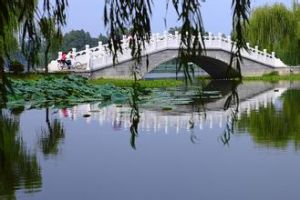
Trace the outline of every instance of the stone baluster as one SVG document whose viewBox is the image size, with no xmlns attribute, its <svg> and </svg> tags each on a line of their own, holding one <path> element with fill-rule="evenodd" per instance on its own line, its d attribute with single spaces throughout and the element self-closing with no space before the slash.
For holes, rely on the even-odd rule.
<svg viewBox="0 0 300 200">
<path fill-rule="evenodd" d="M 122 42 L 122 47 L 123 49 L 128 47 L 129 46 L 127 42 L 127 36 L 125 35 L 123 35 Z"/>
<path fill-rule="evenodd" d="M 176 46 L 179 46 L 180 45 L 180 41 L 179 32 L 177 31 L 175 31 L 175 34 Z"/>
<path fill-rule="evenodd" d="M 90 45 L 85 45 L 85 50 L 87 58 L 87 66 L 86 70 L 90 70 L 91 68 L 90 64 L 91 66 L 91 56 Z"/>
<path fill-rule="evenodd" d="M 267 49 L 263 49 L 264 55 L 264 60 L 268 59 L 267 58 Z"/>
<path fill-rule="evenodd" d="M 167 48 L 168 44 L 168 38 L 167 31 L 164 31 L 164 39 L 165 45 Z"/>
<path fill-rule="evenodd" d="M 219 32 L 218 34 L 218 38 L 217 38 L 219 42 L 218 43 L 219 47 L 222 47 L 222 33 Z"/>
<path fill-rule="evenodd" d="M 212 43 L 213 39 L 212 41 L 213 36 L 211 32 L 209 32 L 208 37 L 208 42 L 209 46 L 212 46 Z"/>
<path fill-rule="evenodd" d="M 229 34 L 227 37 L 227 42 L 230 43 L 231 43 L 231 36 Z"/>
<path fill-rule="evenodd" d="M 250 47 L 251 49 L 250 44 L 248 41 L 246 44 L 247 48 L 250 53 L 250 57 L 251 56 Z M 248 54 L 249 54 L 247 51 L 243 50 L 244 51 Z"/>
<path fill-rule="evenodd" d="M 77 49 L 76 48 L 72 48 L 71 61 L 73 66 L 75 64 L 76 58 L 76 53 Z"/>
<path fill-rule="evenodd" d="M 258 46 L 256 44 L 255 49 L 256 58 L 258 58 L 259 54 L 258 53 Z"/>
<path fill-rule="evenodd" d="M 231 49 L 231 36 L 229 35 L 228 34 L 226 39 L 227 41 L 227 45 L 228 49 Z"/>
<path fill-rule="evenodd" d="M 60 52 L 62 51 L 58 52 L 58 60 L 60 60 L 62 56 L 62 52 Z"/>
<path fill-rule="evenodd" d="M 103 49 L 104 51 L 103 46 L 103 45 L 102 41 L 98 41 L 98 44 L 99 54 L 103 53 Z"/>
<path fill-rule="evenodd" d="M 154 44 L 154 48 L 156 51 L 157 47 L 157 34 L 154 34 L 152 35 L 154 43 L 153 46 Z"/>
<path fill-rule="evenodd" d="M 275 59 L 276 57 L 275 56 L 275 52 L 272 52 L 272 58 Z"/>
<path fill-rule="evenodd" d="M 276 65 L 276 59 L 275 52 L 270 53 L 272 54 L 272 58 L 271 58 L 274 65 Z"/>
<path fill-rule="evenodd" d="M 105 54 L 105 53 L 102 41 L 98 41 L 98 49 L 99 49 L 98 53 L 99 51 L 98 55 L 101 60 L 101 64 L 102 62 L 103 55 Z"/>
<path fill-rule="evenodd" d="M 72 48 L 72 57 L 75 58 L 76 56 L 77 49 L 76 48 Z"/>
</svg>

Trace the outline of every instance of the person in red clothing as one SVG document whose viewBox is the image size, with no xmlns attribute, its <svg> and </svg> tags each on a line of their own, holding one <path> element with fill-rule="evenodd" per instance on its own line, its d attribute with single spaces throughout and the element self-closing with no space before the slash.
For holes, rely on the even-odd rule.
<svg viewBox="0 0 300 200">
<path fill-rule="evenodd" d="M 68 58 L 68 56 L 66 52 L 62 52 L 61 58 L 57 61 L 63 65 L 61 66 L 67 66 L 68 68 L 69 69 L 70 69 L 71 63 L 71 62 Z"/>
<path fill-rule="evenodd" d="M 67 55 L 66 52 L 62 52 L 62 54 L 59 60 L 57 61 L 59 62 L 63 64 L 63 65 L 66 64 Z"/>
</svg>

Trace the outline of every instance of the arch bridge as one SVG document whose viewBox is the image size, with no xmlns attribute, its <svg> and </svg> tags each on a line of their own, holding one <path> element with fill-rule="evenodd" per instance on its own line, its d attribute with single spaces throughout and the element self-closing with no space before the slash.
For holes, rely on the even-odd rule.
<svg viewBox="0 0 300 200">
<path fill-rule="evenodd" d="M 118 53 L 118 61 L 113 66 L 113 58 L 111 53 L 108 49 L 108 45 L 103 45 L 100 41 L 98 46 L 91 48 L 87 44 L 85 50 L 77 52 L 73 48 L 73 54 L 75 61 L 80 63 L 86 69 L 82 70 L 71 70 L 74 72 L 90 78 L 132 78 L 132 67 L 134 63 L 129 46 L 129 38 L 124 36 L 122 42 L 123 53 Z M 235 42 L 231 40 L 230 36 L 225 37 L 222 34 L 214 35 L 210 33 L 208 36 L 203 36 L 206 51 L 205 55 L 201 55 L 189 58 L 191 62 L 199 66 L 213 78 L 218 79 L 226 78 L 226 76 L 231 57 L 231 53 L 235 46 Z M 180 35 L 177 31 L 174 35 L 164 32 L 164 34 L 153 34 L 151 37 L 150 42 L 145 45 L 142 62 L 139 74 L 141 78 L 161 64 L 176 58 L 178 57 L 178 51 L 180 47 Z M 280 59 L 275 57 L 275 52 L 268 53 L 266 49 L 262 51 L 258 50 L 258 46 L 251 48 L 247 42 L 249 51 L 242 50 L 243 61 L 241 65 L 241 70 L 243 75 L 260 75 L 272 72 L 273 71 L 288 70 L 288 67 Z M 57 60 L 52 60 L 48 67 L 50 72 L 59 71 Z M 147 55 L 149 62 L 147 67 L 146 60 Z M 237 73 L 229 73 L 233 76 Z M 59 57 L 61 56 L 61 52 L 59 52 Z"/>
</svg>

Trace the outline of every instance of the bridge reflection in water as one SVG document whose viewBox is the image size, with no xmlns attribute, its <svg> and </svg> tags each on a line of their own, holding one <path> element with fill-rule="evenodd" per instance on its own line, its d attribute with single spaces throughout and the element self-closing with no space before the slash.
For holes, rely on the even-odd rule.
<svg viewBox="0 0 300 200">
<path fill-rule="evenodd" d="M 232 121 L 232 110 L 230 109 L 224 111 L 219 105 L 218 101 L 222 102 L 225 99 L 221 99 L 216 102 L 208 103 L 204 106 L 210 108 L 204 112 L 196 112 L 189 110 L 189 108 L 185 107 L 185 113 L 181 113 L 182 109 L 178 106 L 179 111 L 177 114 L 176 110 L 171 111 L 153 110 L 141 107 L 139 129 L 147 132 L 148 133 L 158 133 L 164 132 L 165 134 L 172 133 L 180 133 L 180 129 L 197 129 L 201 130 L 205 128 L 224 128 L 228 121 Z M 91 116 L 92 117 L 86 118 L 86 122 L 99 121 L 100 126 L 104 123 L 111 122 L 112 129 L 119 130 L 128 130 L 131 124 L 130 113 L 131 107 L 111 105 L 100 109 L 99 110 L 98 103 L 88 104 L 81 105 L 68 109 L 60 110 L 60 118 L 69 118 L 75 120 L 90 112 Z M 245 99 L 240 101 L 238 108 L 237 117 L 239 118 L 243 112 L 249 115 L 251 110 L 258 110 L 260 106 L 266 107 L 271 103 L 279 108 L 281 104 L 277 102 L 279 98 L 288 88 L 279 88 L 273 89 L 265 91 L 250 98 Z"/>
</svg>

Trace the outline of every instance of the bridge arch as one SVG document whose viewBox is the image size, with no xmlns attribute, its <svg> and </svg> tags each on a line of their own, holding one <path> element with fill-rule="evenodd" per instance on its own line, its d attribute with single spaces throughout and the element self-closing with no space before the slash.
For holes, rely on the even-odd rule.
<svg viewBox="0 0 300 200">
<path fill-rule="evenodd" d="M 212 57 L 208 54 L 204 55 L 191 57 L 188 58 L 188 62 L 192 62 L 193 63 L 206 72 L 213 78 L 216 79 L 220 79 L 224 78 L 233 77 L 237 75 L 237 72 L 233 70 L 229 71 L 228 71 L 229 69 L 230 59 L 226 60 L 221 60 L 220 58 Z M 158 54 L 152 55 L 149 56 L 149 63 L 148 68 L 142 69 L 144 68 L 142 65 L 141 70 L 142 68 L 141 75 L 142 77 L 149 73 L 160 65 L 167 62 L 172 60 L 178 58 L 178 51 L 172 50 L 165 50 L 167 51 L 163 51 Z M 230 76 L 226 76 L 227 72 L 231 72 L 227 74 Z"/>
</svg>

